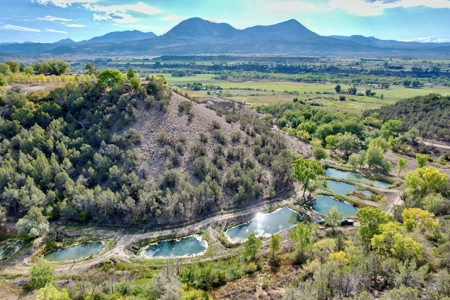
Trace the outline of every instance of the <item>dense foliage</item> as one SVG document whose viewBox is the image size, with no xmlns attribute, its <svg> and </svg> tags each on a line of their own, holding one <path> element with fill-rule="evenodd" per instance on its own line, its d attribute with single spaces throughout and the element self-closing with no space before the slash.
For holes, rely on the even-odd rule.
<svg viewBox="0 0 450 300">
<path fill-rule="evenodd" d="M 450 118 L 450 97 L 447 97 L 436 94 L 431 94 L 426 96 L 416 97 L 399 101 L 393 105 L 385 106 L 375 111 L 365 113 L 375 115 L 380 119 L 384 121 L 394 119 L 398 119 L 402 121 L 403 125 L 401 129 L 405 132 L 415 127 L 419 130 L 421 136 L 425 138 L 441 140 L 446 142 L 450 141 L 450 129 L 448 125 Z"/>
</svg>

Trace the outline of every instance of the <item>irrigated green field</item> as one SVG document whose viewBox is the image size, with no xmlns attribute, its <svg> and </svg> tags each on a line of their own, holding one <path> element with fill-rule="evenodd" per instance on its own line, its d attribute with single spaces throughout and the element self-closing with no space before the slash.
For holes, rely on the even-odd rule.
<svg viewBox="0 0 450 300">
<path fill-rule="evenodd" d="M 401 99 L 409 98 L 426 95 L 432 93 L 438 93 L 444 95 L 450 95 L 450 87 L 427 87 L 418 89 L 406 88 L 402 86 L 390 86 L 389 89 L 375 89 L 370 86 L 357 86 L 359 92 L 365 93 L 366 89 L 370 89 L 376 93 L 376 97 L 346 95 L 346 101 L 339 101 L 339 95 L 335 94 L 335 89 L 336 84 L 313 84 L 289 82 L 233 82 L 213 80 L 211 74 L 202 74 L 191 77 L 173 77 L 169 74 L 164 74 L 165 78 L 170 84 L 179 85 L 183 85 L 190 83 L 199 82 L 203 84 L 219 86 L 223 89 L 221 97 L 231 99 L 253 105 L 258 104 L 269 104 L 290 101 L 294 98 L 323 105 L 326 109 L 359 112 L 366 109 L 373 109 L 388 104 L 392 104 Z M 193 97 L 208 97 L 207 91 L 191 91 L 182 89 Z M 346 90 L 349 86 L 342 85 L 342 89 Z M 383 94 L 384 99 L 376 98 Z M 255 89 L 253 90 L 242 90 L 247 88 Z M 290 92 L 298 92 L 298 94 L 293 94 Z M 324 92 L 329 93 L 334 94 L 324 94 Z"/>
</svg>

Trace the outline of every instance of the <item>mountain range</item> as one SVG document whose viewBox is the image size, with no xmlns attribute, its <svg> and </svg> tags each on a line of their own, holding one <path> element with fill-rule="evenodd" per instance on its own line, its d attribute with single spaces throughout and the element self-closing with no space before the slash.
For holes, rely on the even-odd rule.
<svg viewBox="0 0 450 300">
<path fill-rule="evenodd" d="M 107 56 L 159 55 L 226 54 L 288 55 L 307 56 L 353 56 L 364 57 L 375 56 L 392 57 L 396 56 L 405 57 L 447 57 L 450 53 L 450 43 L 431 43 L 405 42 L 390 40 L 382 40 L 372 37 L 366 37 L 358 35 L 346 36 L 321 36 L 313 32 L 294 19 L 268 26 L 255 26 L 240 30 L 226 23 L 216 23 L 198 18 L 192 18 L 181 22 L 163 35 L 157 36 L 152 33 L 145 33 L 138 31 L 111 32 L 105 35 L 76 43 L 68 38 L 52 44 L 32 43 L 0 45 L 0 52 L 21 55 L 53 55 L 76 54 L 94 56 L 98 55 Z"/>
</svg>

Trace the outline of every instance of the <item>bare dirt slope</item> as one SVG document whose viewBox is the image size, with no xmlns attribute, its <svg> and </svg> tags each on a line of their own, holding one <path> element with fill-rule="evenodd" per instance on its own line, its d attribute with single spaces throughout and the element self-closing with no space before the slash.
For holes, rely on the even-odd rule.
<svg viewBox="0 0 450 300">
<path fill-rule="evenodd" d="M 157 134 L 162 131 L 167 132 L 168 140 L 174 142 L 182 134 L 187 137 L 187 141 L 181 162 L 178 170 L 182 172 L 190 172 L 189 150 L 194 143 L 200 141 L 199 133 L 204 132 L 208 137 L 207 147 L 208 149 L 208 157 L 212 156 L 214 146 L 219 143 L 214 138 L 212 134 L 213 126 L 213 120 L 220 124 L 220 129 L 224 134 L 228 141 L 224 148 L 228 147 L 243 146 L 246 148 L 247 154 L 253 157 L 252 144 L 252 138 L 249 145 L 243 140 L 248 136 L 240 127 L 239 123 L 228 123 L 223 116 L 218 116 L 215 111 L 206 107 L 209 105 L 219 105 L 223 108 L 229 107 L 231 110 L 234 105 L 226 104 L 219 104 L 216 102 L 206 102 L 199 104 L 192 102 L 192 107 L 191 111 L 194 116 L 192 120 L 190 121 L 186 112 L 180 112 L 178 108 L 179 104 L 187 99 L 174 93 L 170 101 L 170 105 L 167 113 L 161 110 L 155 105 L 147 109 L 143 103 L 139 103 L 138 108 L 139 114 L 138 119 L 132 127 L 136 129 L 142 134 L 142 142 L 140 147 L 141 157 L 141 168 L 145 167 L 148 171 L 148 178 L 157 181 L 164 171 L 164 164 L 165 160 L 160 154 L 165 145 L 157 141 Z M 298 154 L 305 157 L 310 156 L 311 151 L 308 145 L 277 130 L 276 134 L 284 137 L 288 148 Z M 249 109 L 239 105 L 235 111 L 241 114 L 246 114 L 256 118 L 259 114 Z M 241 136 L 240 142 L 231 142 L 231 134 L 234 132 L 239 132 Z M 224 99 L 221 103 L 234 103 Z M 148 168 L 144 164 L 148 164 Z"/>
</svg>

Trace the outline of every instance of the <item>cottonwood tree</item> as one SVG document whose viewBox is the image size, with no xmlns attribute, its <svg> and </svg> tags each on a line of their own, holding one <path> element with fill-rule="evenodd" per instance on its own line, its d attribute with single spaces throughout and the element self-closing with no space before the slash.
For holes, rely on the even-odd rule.
<svg viewBox="0 0 450 300">
<path fill-rule="evenodd" d="M 421 168 L 426 166 L 426 164 L 430 158 L 431 157 L 427 154 L 418 154 L 416 155 L 416 159 L 418 167 L 419 168 Z"/>
<path fill-rule="evenodd" d="M 245 244 L 244 253 L 244 258 L 248 261 L 249 261 L 253 262 L 257 260 L 262 243 L 260 239 L 254 234 L 256 233 L 253 233 L 249 235 L 247 243 Z"/>
<path fill-rule="evenodd" d="M 433 193 L 439 193 L 445 190 L 445 185 L 448 181 L 447 176 L 443 173 L 436 169 L 431 167 L 423 167 L 407 173 L 405 180 L 406 189 L 407 193 L 413 196 L 417 196 L 422 197 L 428 194 Z"/>
<path fill-rule="evenodd" d="M 299 262 L 303 262 L 305 257 L 305 252 L 312 244 L 311 234 L 312 232 L 312 228 L 310 224 L 300 223 L 294 227 L 290 235 L 289 236 L 291 240 L 295 243 L 297 252 L 297 259 Z"/>
<path fill-rule="evenodd" d="M 340 223 L 343 217 L 343 213 L 340 213 L 337 207 L 335 206 L 334 206 L 324 215 L 325 223 L 325 224 L 332 227 L 333 234 L 335 231 L 335 227 L 337 227 Z"/>
<path fill-rule="evenodd" d="M 372 207 L 365 207 L 358 210 L 357 215 L 360 222 L 360 226 L 358 230 L 359 236 L 368 249 L 370 245 L 372 237 L 377 234 L 381 234 L 380 225 L 388 223 L 392 220 L 392 217 L 376 208 Z"/>
<path fill-rule="evenodd" d="M 272 235 L 269 246 L 270 250 L 272 253 L 272 259 L 275 259 L 275 254 L 281 251 L 280 250 L 281 239 L 279 234 L 275 234 L 273 235 Z"/>
<path fill-rule="evenodd" d="M 306 190 L 310 188 L 314 184 L 318 177 L 325 175 L 325 171 L 321 165 L 316 161 L 308 159 L 299 158 L 294 161 L 292 165 L 293 171 L 292 177 L 301 183 L 303 187 L 303 197 L 306 202 L 305 196 Z"/>
<path fill-rule="evenodd" d="M 123 76 L 120 72 L 119 70 L 113 69 L 105 69 L 99 74 L 98 79 L 98 84 L 103 85 L 111 88 L 115 85 L 119 84 L 123 84 L 125 81 Z"/>
</svg>

